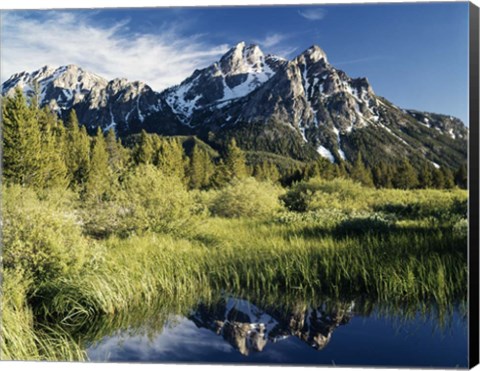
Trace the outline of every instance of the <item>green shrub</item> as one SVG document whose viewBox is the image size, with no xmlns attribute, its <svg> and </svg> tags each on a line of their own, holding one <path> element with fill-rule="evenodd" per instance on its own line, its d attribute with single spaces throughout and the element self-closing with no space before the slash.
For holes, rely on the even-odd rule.
<svg viewBox="0 0 480 371">
<path fill-rule="evenodd" d="M 210 216 L 211 214 L 209 207 L 211 206 L 214 200 L 218 195 L 218 190 L 214 189 L 209 189 L 208 191 L 202 190 L 195 189 L 188 191 L 193 198 L 196 204 L 196 210 L 198 214 L 206 218 Z"/>
<path fill-rule="evenodd" d="M 453 224 L 467 217 L 467 192 L 460 190 L 445 191 L 437 190 L 414 190 L 410 191 L 390 190 L 377 191 L 372 208 L 377 211 L 392 213 L 403 219 L 420 220 L 429 220 L 431 224 Z"/>
<path fill-rule="evenodd" d="M 465 218 L 460 220 L 453 225 L 453 229 L 454 233 L 463 238 L 467 239 L 468 235 L 468 230 L 469 226 L 468 223 L 468 219 Z"/>
<path fill-rule="evenodd" d="M 387 231 L 394 227 L 396 221 L 393 215 L 378 212 L 364 211 L 344 211 L 337 209 L 321 209 L 323 210 L 309 211 L 301 213 L 295 212 L 285 212 L 280 214 L 275 220 L 277 223 L 296 228 L 320 228 L 323 230 L 338 233 L 352 233 L 380 231 Z"/>
<path fill-rule="evenodd" d="M 375 232 L 386 232 L 395 227 L 395 220 L 392 216 L 381 213 L 376 213 L 365 212 L 361 213 L 354 213 L 337 225 L 336 233 L 346 233 L 365 234 Z"/>
<path fill-rule="evenodd" d="M 109 200 L 94 200 L 86 201 L 82 206 L 81 212 L 84 231 L 89 235 L 98 238 L 104 238 L 116 233 L 121 234 L 125 233 L 126 225 L 124 219 L 126 215 L 126 212 L 119 199 L 111 199 Z"/>
<path fill-rule="evenodd" d="M 235 180 L 216 193 L 209 206 L 210 211 L 215 215 L 225 217 L 242 217 L 264 216 L 272 214 L 281 209 L 281 205 L 279 199 L 281 193 L 281 189 L 267 182 L 260 182 L 252 178 L 248 178 L 240 180 Z"/>
<path fill-rule="evenodd" d="M 347 211 L 367 208 L 370 201 L 370 195 L 372 191 L 350 180 L 344 179 L 325 180 L 318 178 L 313 178 L 307 181 L 303 181 L 293 186 L 282 198 L 283 201 L 289 210 L 301 212 L 306 211 L 312 211 L 326 209 L 335 209 Z"/>
<path fill-rule="evenodd" d="M 150 165 L 144 165 L 136 168 L 136 170 L 126 178 L 122 186 L 122 190 L 119 195 L 119 207 L 117 207 L 117 216 L 120 212 L 120 230 L 127 231 L 142 231 L 183 233 L 191 230 L 195 223 L 194 215 L 199 212 L 197 204 L 180 179 L 173 176 L 167 176 L 155 167 Z"/>
<path fill-rule="evenodd" d="M 349 213 L 336 209 L 327 209 L 323 210 L 309 211 L 299 213 L 299 212 L 286 211 L 278 215 L 274 222 L 288 226 L 305 227 L 321 227 L 326 230 L 330 230 L 349 217 Z"/>
<path fill-rule="evenodd" d="M 10 269 L 23 270 L 33 281 L 33 288 L 45 282 L 79 270 L 87 256 L 89 245 L 86 239 L 82 236 L 80 223 L 73 209 L 66 207 L 67 202 L 64 198 L 60 203 L 52 202 L 54 190 L 47 200 L 40 200 L 34 191 L 14 185 L 3 189 L 4 203 L 3 248 L 4 267 Z"/>
<path fill-rule="evenodd" d="M 178 177 L 166 175 L 157 168 L 151 165 L 141 165 L 128 175 L 119 188 L 108 200 L 95 200 L 83 203 L 82 216 L 86 232 L 91 235 L 102 238 L 114 235 L 126 236 L 135 233 L 148 231 L 166 233 L 184 233 L 190 231 L 195 223 L 195 215 L 202 213 L 201 208 L 192 195 L 187 190 L 183 182 Z"/>
</svg>

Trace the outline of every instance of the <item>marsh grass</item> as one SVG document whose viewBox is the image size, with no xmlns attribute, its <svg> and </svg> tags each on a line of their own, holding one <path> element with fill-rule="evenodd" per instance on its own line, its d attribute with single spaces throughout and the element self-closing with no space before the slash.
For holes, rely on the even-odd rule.
<svg viewBox="0 0 480 371">
<path fill-rule="evenodd" d="M 27 283 L 22 274 L 6 269 L 3 274 L 2 317 L 0 343 L 0 360 L 58 360 L 73 361 L 85 359 L 86 355 L 84 351 L 68 332 L 56 325 L 43 326 L 36 323 L 31 309 L 26 300 Z"/>
<path fill-rule="evenodd" d="M 448 317 L 452 307 L 466 301 L 467 275 L 466 193 L 459 191 L 406 191 L 365 189 L 353 183 L 340 181 L 332 184 L 317 181 L 312 185 L 294 186 L 284 197 L 285 202 L 306 207 L 304 212 L 281 210 L 276 202 L 258 214 L 244 213 L 227 214 L 223 217 L 208 216 L 206 212 L 218 195 L 218 190 L 189 195 L 182 191 L 192 209 L 205 211 L 192 213 L 195 228 L 179 233 L 144 227 L 121 237 L 108 233 L 110 237 L 99 240 L 85 234 L 88 230 L 71 215 L 77 215 L 74 202 L 52 202 L 49 195 L 35 196 L 27 192 L 27 200 L 19 189 L 8 190 L 6 219 L 10 217 L 6 240 L 15 242 L 5 247 L 10 257 L 5 276 L 2 304 L 3 315 L 0 359 L 59 359 L 64 360 L 83 359 L 85 346 L 116 329 L 136 329 L 147 320 L 153 329 L 162 328 L 169 318 L 164 313 L 183 313 L 200 301 L 209 302 L 218 292 L 247 293 L 256 301 L 271 298 L 272 305 L 282 298 L 291 298 L 292 306 L 320 296 L 338 300 L 363 299 L 365 312 L 377 305 L 406 317 L 419 314 Z M 38 227 L 42 245 L 27 239 L 28 245 L 23 243 L 15 225 L 29 219 L 32 214 L 49 228 Z M 24 247 L 44 247 L 43 261 L 32 259 L 33 250 Z M 61 264 L 65 255 L 82 257 L 65 266 Z M 190 214 L 182 213 L 181 226 L 190 223 Z M 155 207 L 142 215 L 164 207 L 153 195 Z M 242 202 L 241 192 L 234 191 L 235 203 Z M 53 274 L 47 269 L 53 262 L 57 268 Z M 170 226 L 177 225 L 174 219 Z"/>
<path fill-rule="evenodd" d="M 39 290 L 38 295 L 41 299 L 36 307 L 36 314 L 47 320 L 61 318 L 62 325 L 81 330 L 99 315 L 118 315 L 138 307 L 140 305 L 148 307 L 154 304 L 161 297 L 181 300 L 194 292 L 201 296 L 202 288 L 209 286 L 202 268 L 206 254 L 200 249 L 193 247 L 190 241 L 154 234 L 142 237 L 135 237 L 125 240 L 113 238 L 106 241 L 106 247 L 103 252 L 103 263 L 97 267 L 86 267 L 84 274 L 59 280 L 43 285 Z"/>
<path fill-rule="evenodd" d="M 463 238 L 441 230 L 411 231 L 404 229 L 387 233 L 365 233 L 361 235 L 324 235 L 322 231 L 316 236 L 310 230 L 304 238 L 304 229 L 289 225 L 261 224 L 247 220 L 234 222 L 227 220 L 219 220 L 208 228 L 225 242 L 209 260 L 212 285 L 237 289 L 243 286 L 259 293 L 275 289 L 287 290 L 296 289 L 306 289 L 338 296 L 342 294 L 365 295 L 382 300 L 391 300 L 397 302 L 412 300 L 420 301 L 430 299 L 444 303 L 463 297 L 466 292 L 466 252 L 463 248 L 466 242 Z"/>
</svg>

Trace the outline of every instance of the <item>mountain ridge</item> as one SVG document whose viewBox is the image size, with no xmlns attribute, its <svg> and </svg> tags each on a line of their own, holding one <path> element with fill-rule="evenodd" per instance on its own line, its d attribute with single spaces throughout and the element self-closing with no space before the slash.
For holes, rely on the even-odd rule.
<svg viewBox="0 0 480 371">
<path fill-rule="evenodd" d="M 105 130 L 112 128 L 121 136 L 145 130 L 165 135 L 196 135 L 209 142 L 220 144 L 234 136 L 241 146 L 249 150 L 264 150 L 300 159 L 322 156 L 332 162 L 353 161 L 361 152 L 367 163 L 375 163 L 381 158 L 398 162 L 405 156 L 418 163 L 426 159 L 436 166 L 456 167 L 466 160 L 466 144 L 468 129 L 459 119 L 446 115 L 399 108 L 384 98 L 377 96 L 367 78 L 352 78 L 329 63 L 326 53 L 317 45 L 313 45 L 291 60 L 263 53 L 258 45 L 239 42 L 217 61 L 202 69 L 198 69 L 177 85 L 158 92 L 143 82 L 117 78 L 109 81 L 78 66 L 70 65 L 54 68 L 46 66 L 32 73 L 22 72 L 13 75 L 2 84 L 2 94 L 7 97 L 17 87 L 22 89 L 27 97 L 32 98 L 37 90 L 40 105 L 47 105 L 64 119 L 71 109 L 76 110 L 80 122 L 93 132 L 98 126 Z"/>
</svg>

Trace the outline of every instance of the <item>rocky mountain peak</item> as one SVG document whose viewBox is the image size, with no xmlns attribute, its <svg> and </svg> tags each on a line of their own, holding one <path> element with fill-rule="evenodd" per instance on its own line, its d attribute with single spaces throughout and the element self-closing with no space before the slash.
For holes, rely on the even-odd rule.
<svg viewBox="0 0 480 371">
<path fill-rule="evenodd" d="M 322 60 L 327 64 L 328 62 L 327 56 L 325 52 L 320 47 L 316 45 L 313 45 L 310 47 L 302 53 L 297 57 L 297 60 L 303 60 L 307 62 L 308 64 L 312 64 L 318 62 Z"/>
<path fill-rule="evenodd" d="M 56 68 L 47 65 L 31 73 L 25 72 L 13 75 L 11 78 L 2 84 L 2 94 L 8 96 L 12 94 L 16 88 L 22 89 L 27 98 L 31 98 L 35 95 L 38 95 L 40 105 L 49 105 L 52 109 L 57 111 L 68 110 L 76 104 L 84 100 L 87 95 L 95 94 L 106 87 L 108 83 L 107 80 L 93 73 L 84 70 L 80 67 L 73 64 L 70 64 Z"/>
<path fill-rule="evenodd" d="M 245 42 L 241 42 L 232 48 L 220 59 L 219 64 L 221 71 L 224 75 L 234 75 L 262 71 L 264 67 L 264 61 L 265 57 L 259 46 L 253 44 L 246 46 Z"/>
<path fill-rule="evenodd" d="M 179 85 L 166 90 L 161 94 L 172 110 L 184 124 L 189 124 L 197 112 L 223 107 L 247 95 L 271 78 L 284 62 L 279 58 L 264 55 L 258 45 L 248 45 L 244 42 L 240 42 L 223 55 L 219 61 L 202 70 L 197 70 Z"/>
</svg>

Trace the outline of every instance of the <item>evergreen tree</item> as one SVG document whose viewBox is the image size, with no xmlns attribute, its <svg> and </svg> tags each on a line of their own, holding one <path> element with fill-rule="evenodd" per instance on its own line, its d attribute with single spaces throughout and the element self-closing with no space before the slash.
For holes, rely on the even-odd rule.
<svg viewBox="0 0 480 371">
<path fill-rule="evenodd" d="M 231 174 L 229 170 L 223 160 L 220 160 L 216 166 L 215 165 L 215 170 L 213 175 L 211 179 L 211 183 L 214 187 L 219 188 L 220 188 L 227 184 L 232 178 L 231 179 Z"/>
<path fill-rule="evenodd" d="M 450 189 L 454 187 L 455 185 L 455 180 L 453 172 L 448 168 L 447 167 L 443 167 L 441 168 L 444 178 L 444 184 L 443 188 L 448 189 Z"/>
<path fill-rule="evenodd" d="M 105 138 L 105 144 L 108 155 L 108 161 L 111 173 L 118 176 L 122 174 L 127 164 L 128 158 L 127 151 L 122 145 L 120 139 L 117 139 L 114 129 L 109 129 Z"/>
<path fill-rule="evenodd" d="M 134 159 L 136 164 L 148 164 L 152 163 L 154 154 L 154 150 L 153 141 L 151 137 L 147 134 L 145 130 L 141 130 L 140 139 L 139 143 L 135 146 L 134 153 Z"/>
<path fill-rule="evenodd" d="M 260 165 L 260 163 L 255 164 L 254 167 L 253 171 L 253 175 L 256 179 L 261 180 L 265 179 L 265 174 L 264 172 L 263 161 Z"/>
<path fill-rule="evenodd" d="M 77 147 L 80 130 L 78 119 L 75 110 L 72 109 L 70 112 L 66 122 L 66 145 L 69 149 L 65 154 L 65 159 L 69 172 L 74 179 L 75 177 L 74 175 L 78 167 Z"/>
<path fill-rule="evenodd" d="M 462 164 L 457 170 L 455 173 L 455 184 L 459 187 L 465 189 L 469 188 L 468 187 L 468 173 L 467 166 L 466 164 Z"/>
<path fill-rule="evenodd" d="M 154 136 L 159 139 L 157 146 L 155 149 L 154 164 L 161 169 L 164 174 L 171 176 L 175 176 L 183 181 L 185 177 L 184 160 L 185 162 L 184 156 L 185 157 L 182 145 L 181 145 L 180 141 L 171 138 L 167 139 L 160 139 L 160 137 Z"/>
<path fill-rule="evenodd" d="M 404 159 L 400 166 L 398 167 L 395 175 L 393 184 L 396 188 L 405 189 L 412 189 L 418 187 L 419 183 L 417 174 L 415 170 L 408 160 Z"/>
<path fill-rule="evenodd" d="M 375 165 L 372 170 L 372 175 L 374 183 L 377 188 L 392 188 L 392 180 L 394 175 L 392 167 L 383 161 L 381 161 Z"/>
<path fill-rule="evenodd" d="M 328 180 L 332 180 L 335 176 L 335 169 L 336 165 L 327 160 L 323 158 L 322 158 L 317 161 L 320 173 L 320 176 L 324 179 Z"/>
<path fill-rule="evenodd" d="M 437 189 L 441 189 L 444 188 L 445 184 L 445 180 L 444 173 L 439 169 L 435 168 L 432 173 L 432 183 L 433 187 Z"/>
<path fill-rule="evenodd" d="M 255 165 L 253 172 L 254 177 L 261 181 L 268 181 L 277 182 L 280 178 L 280 173 L 276 165 L 269 161 L 264 161 Z"/>
<path fill-rule="evenodd" d="M 66 175 L 67 185 L 71 183 L 70 175 L 67 162 L 67 158 L 69 150 L 68 146 L 67 137 L 67 130 L 65 124 L 60 120 L 56 120 L 56 124 L 53 128 L 53 134 L 55 138 L 55 143 L 57 150 L 61 157 L 65 167 L 66 171 Z M 52 115 L 56 114 L 52 112 Z"/>
<path fill-rule="evenodd" d="M 246 178 L 249 174 L 246 164 L 245 156 L 242 150 L 238 147 L 234 138 L 232 138 L 227 148 L 225 161 L 225 165 L 230 179 L 235 178 Z"/>
<path fill-rule="evenodd" d="M 111 187 L 113 179 L 109 163 L 109 157 L 104 136 L 100 127 L 99 126 L 94 141 L 91 158 L 91 164 L 88 179 L 85 185 L 85 191 L 88 198 L 100 201 Z"/>
<path fill-rule="evenodd" d="M 52 112 L 46 107 L 40 110 L 33 107 L 31 108 L 35 110 L 41 133 L 41 152 L 40 175 L 44 187 L 67 187 L 69 183 L 68 176 L 68 171 L 64 156 L 65 146 L 65 136 L 62 123 L 58 121 L 56 114 Z"/>
<path fill-rule="evenodd" d="M 268 162 L 264 162 L 265 169 L 266 179 L 271 181 L 273 182 L 277 182 L 280 178 L 280 173 L 277 167 L 274 163 L 270 162 L 266 161 Z"/>
<path fill-rule="evenodd" d="M 345 166 L 345 162 L 344 161 L 340 161 L 340 163 L 335 166 L 334 169 L 333 174 L 334 178 L 346 178 L 348 175 L 348 173 Z"/>
<path fill-rule="evenodd" d="M 82 188 L 86 182 L 90 168 L 90 139 L 84 126 L 80 127 L 75 110 L 72 110 L 67 120 L 66 141 L 67 152 L 65 158 L 72 189 L 73 188 Z"/>
<path fill-rule="evenodd" d="M 307 179 L 306 180 L 317 177 L 320 177 L 321 172 L 320 169 L 318 162 L 310 162 L 304 167 L 303 174 L 303 179 Z"/>
<path fill-rule="evenodd" d="M 189 184 L 190 188 L 199 189 L 204 185 L 205 181 L 205 168 L 203 163 L 204 159 L 201 152 L 196 144 L 195 144 L 193 148 L 190 162 L 189 175 Z"/>
<path fill-rule="evenodd" d="M 353 180 L 357 181 L 366 186 L 372 187 L 373 186 L 373 182 L 372 175 L 369 169 L 365 167 L 365 165 L 363 161 L 361 152 L 359 152 L 355 162 L 353 165 L 350 176 Z"/>
<path fill-rule="evenodd" d="M 425 189 L 434 187 L 433 186 L 433 169 L 431 165 L 427 163 L 424 163 L 421 170 L 420 170 L 418 178 L 420 187 Z"/>
<path fill-rule="evenodd" d="M 301 166 L 297 164 L 296 163 L 293 167 L 289 168 L 285 171 L 282 173 L 280 181 L 283 186 L 291 186 L 293 183 L 298 182 L 304 179 L 304 168 Z"/>
<path fill-rule="evenodd" d="M 42 187 L 41 150 L 41 132 L 33 110 L 28 107 L 26 100 L 21 89 L 16 89 L 14 96 L 5 98 L 3 108 L 2 133 L 3 131 L 3 174 L 6 180 L 17 183 L 23 186 L 29 186 Z"/>
<path fill-rule="evenodd" d="M 209 187 L 211 183 L 211 179 L 213 176 L 215 172 L 215 168 L 211 158 L 208 152 L 206 151 L 202 151 L 203 161 L 202 161 L 204 169 L 204 178 L 203 187 Z"/>
<path fill-rule="evenodd" d="M 198 189 L 203 188 L 209 188 L 211 181 L 211 179 L 215 172 L 215 169 L 209 154 L 204 150 L 200 149 L 200 148 L 196 143 L 192 150 L 191 159 L 189 163 L 189 168 L 188 172 L 189 176 L 189 184 L 190 188 L 194 188 Z"/>
</svg>

